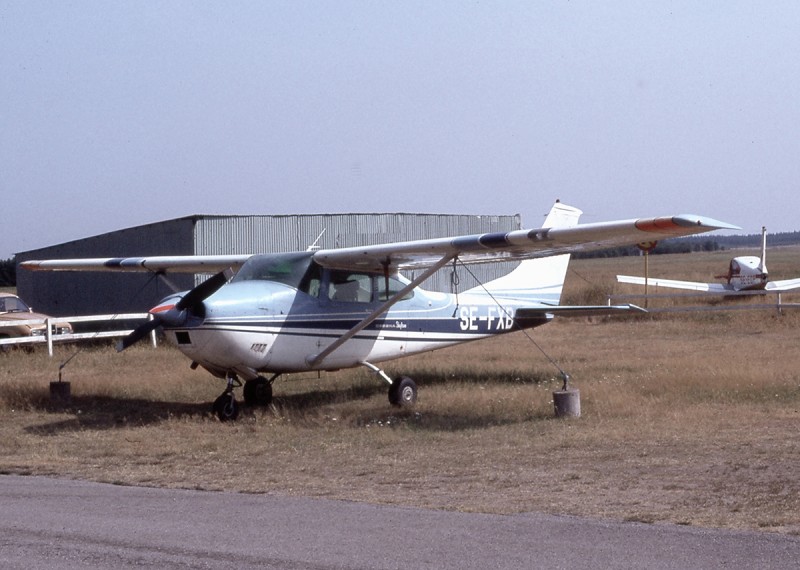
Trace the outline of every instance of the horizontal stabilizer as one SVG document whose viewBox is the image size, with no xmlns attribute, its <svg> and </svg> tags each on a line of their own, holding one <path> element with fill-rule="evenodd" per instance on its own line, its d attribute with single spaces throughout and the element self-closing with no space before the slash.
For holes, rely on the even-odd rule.
<svg viewBox="0 0 800 570">
<path fill-rule="evenodd" d="M 765 291 L 786 291 L 795 289 L 800 288 L 800 278 L 795 279 L 772 281 L 768 282 L 765 287 Z"/>
<path fill-rule="evenodd" d="M 539 317 L 545 315 L 553 315 L 561 317 L 576 317 L 616 315 L 628 313 L 646 313 L 648 310 L 632 304 L 625 305 L 602 305 L 570 306 L 562 305 L 538 308 L 526 308 L 518 309 L 515 313 L 515 318 L 522 319 Z"/>
</svg>

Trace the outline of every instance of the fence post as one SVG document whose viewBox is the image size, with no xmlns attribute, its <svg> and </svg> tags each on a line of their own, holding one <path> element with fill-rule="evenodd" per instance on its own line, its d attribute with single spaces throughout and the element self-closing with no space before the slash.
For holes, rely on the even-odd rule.
<svg viewBox="0 0 800 570">
<path fill-rule="evenodd" d="M 51 320 L 49 317 L 45 319 L 46 331 L 45 331 L 49 356 L 53 358 L 53 346 L 52 331 L 51 329 L 52 325 Z"/>
<path fill-rule="evenodd" d="M 157 346 L 157 340 L 156 329 L 152 329 L 150 333 L 151 341 L 153 347 L 156 348 Z M 148 314 L 148 321 L 152 321 L 154 318 L 153 314 L 149 313 Z"/>
</svg>

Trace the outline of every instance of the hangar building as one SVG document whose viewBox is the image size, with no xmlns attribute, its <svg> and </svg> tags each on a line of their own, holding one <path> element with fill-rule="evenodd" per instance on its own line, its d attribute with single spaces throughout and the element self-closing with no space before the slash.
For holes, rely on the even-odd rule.
<svg viewBox="0 0 800 570">
<path fill-rule="evenodd" d="M 369 214 L 257 215 L 249 216 L 195 215 L 129 228 L 17 254 L 17 262 L 34 259 L 126 257 L 170 255 L 215 255 L 302 251 L 310 247 L 331 248 L 521 229 L 520 215 L 485 216 L 395 213 Z M 17 272 L 17 292 L 36 310 L 56 316 L 64 316 L 145 312 L 173 291 L 189 289 L 207 277 L 172 273 L 163 278 L 142 273 L 64 272 L 29 271 L 19 268 Z M 462 291 L 473 286 L 504 274 L 514 268 L 512 263 L 497 263 L 469 267 L 474 277 L 460 267 L 457 274 L 458 290 Z M 451 291 L 452 269 L 444 268 L 421 286 L 430 290 Z"/>
</svg>

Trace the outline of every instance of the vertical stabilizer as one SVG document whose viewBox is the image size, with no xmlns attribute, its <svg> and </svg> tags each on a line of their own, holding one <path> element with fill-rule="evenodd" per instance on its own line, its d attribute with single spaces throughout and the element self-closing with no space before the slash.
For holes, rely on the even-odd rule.
<svg viewBox="0 0 800 570">
<path fill-rule="evenodd" d="M 516 299 L 528 302 L 543 302 L 553 304 L 559 303 L 570 260 L 569 253 L 537 259 L 524 260 L 512 271 L 506 275 L 483 285 L 470 289 L 467 293 L 483 293 L 488 290 L 493 296 Z M 542 228 L 565 227 L 577 226 L 582 211 L 557 201 L 547 216 Z"/>
<path fill-rule="evenodd" d="M 543 228 L 566 227 L 572 227 L 578 225 L 578 220 L 583 212 L 576 208 L 563 204 L 559 201 L 556 202 L 547 216 L 542 227 Z"/>
<path fill-rule="evenodd" d="M 766 227 L 762 225 L 762 234 L 761 255 L 761 259 L 759 265 L 759 269 L 762 274 L 767 274 L 768 272 L 766 266 Z"/>
</svg>

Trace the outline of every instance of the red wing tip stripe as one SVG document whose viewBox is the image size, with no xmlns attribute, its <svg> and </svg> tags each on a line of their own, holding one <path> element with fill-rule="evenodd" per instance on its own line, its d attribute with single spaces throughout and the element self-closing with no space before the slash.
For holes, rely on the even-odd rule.
<svg viewBox="0 0 800 570">
<path fill-rule="evenodd" d="M 668 233 L 677 232 L 686 227 L 686 223 L 682 224 L 672 217 L 662 217 L 658 218 L 653 218 L 638 220 L 635 223 L 636 228 L 640 231 L 662 233 L 666 232 Z"/>
</svg>

